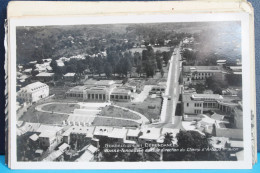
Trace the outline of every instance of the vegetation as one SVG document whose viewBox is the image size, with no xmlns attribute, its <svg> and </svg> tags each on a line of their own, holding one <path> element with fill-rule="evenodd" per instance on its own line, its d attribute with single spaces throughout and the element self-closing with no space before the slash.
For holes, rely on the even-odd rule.
<svg viewBox="0 0 260 173">
<path fill-rule="evenodd" d="M 176 149 L 177 152 L 172 153 L 170 152 L 164 152 L 163 155 L 163 160 L 166 161 L 220 161 L 229 160 L 229 152 L 227 151 L 214 151 L 208 150 L 212 148 L 213 148 L 209 142 L 208 136 L 205 136 L 196 131 L 180 131 L 177 135 L 177 140 L 178 140 Z M 188 149 L 195 149 L 195 151 L 188 151 Z"/>
<path fill-rule="evenodd" d="M 115 107 L 111 106 L 106 106 L 108 107 L 104 107 L 100 113 L 100 116 L 113 117 L 121 118 L 132 119 L 136 120 L 140 119 L 140 116 L 133 113 L 129 111 L 125 110 Z"/>
</svg>

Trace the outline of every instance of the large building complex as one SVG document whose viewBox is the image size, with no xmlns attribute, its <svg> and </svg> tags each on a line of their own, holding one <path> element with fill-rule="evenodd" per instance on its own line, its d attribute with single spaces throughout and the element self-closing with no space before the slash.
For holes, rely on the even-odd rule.
<svg viewBox="0 0 260 173">
<path fill-rule="evenodd" d="M 39 101 L 41 99 L 45 98 L 49 96 L 49 86 L 43 83 L 39 82 L 35 82 L 35 83 L 30 84 L 22 88 L 18 91 L 17 96 L 18 101 L 25 102 L 29 102 L 31 103 Z"/>
<path fill-rule="evenodd" d="M 194 84 L 199 83 L 204 83 L 207 78 L 213 76 L 218 77 L 216 78 L 224 79 L 226 72 L 224 71 L 222 66 L 183 66 L 182 70 L 183 80 L 183 84 L 186 85 Z"/>
<path fill-rule="evenodd" d="M 201 114 L 206 111 L 210 111 L 219 110 L 226 113 L 231 113 L 234 107 L 235 108 L 239 104 L 233 101 L 237 99 L 237 97 L 233 98 L 227 97 L 217 94 L 200 94 L 188 93 L 184 93 L 182 97 L 183 103 L 183 113 L 186 114 Z"/>
</svg>

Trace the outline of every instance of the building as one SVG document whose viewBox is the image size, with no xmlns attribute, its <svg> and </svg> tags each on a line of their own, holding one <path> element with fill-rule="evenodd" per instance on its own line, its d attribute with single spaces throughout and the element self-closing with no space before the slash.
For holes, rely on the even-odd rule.
<svg viewBox="0 0 260 173">
<path fill-rule="evenodd" d="M 126 135 L 126 140 L 129 141 L 137 142 L 139 137 L 141 134 L 141 133 L 140 129 L 129 129 Z"/>
<path fill-rule="evenodd" d="M 69 144 L 70 144 L 71 140 L 74 141 L 72 140 L 77 140 L 77 138 L 85 138 L 85 140 L 89 140 L 89 141 L 93 138 L 93 134 L 95 127 L 93 126 L 73 126 L 71 127 L 62 134 L 63 138 L 63 142 Z"/>
<path fill-rule="evenodd" d="M 218 60 L 215 62 L 219 65 L 225 65 L 227 61 L 228 60 Z"/>
<path fill-rule="evenodd" d="M 49 86 L 43 83 L 39 82 L 35 82 L 35 83 L 30 84 L 20 89 L 17 94 L 17 99 L 20 101 L 25 102 L 29 102 L 31 103 L 36 102 L 40 100 L 49 96 Z"/>
<path fill-rule="evenodd" d="M 74 81 L 75 77 L 75 73 L 65 73 L 67 74 L 63 75 L 64 80 L 67 81 Z"/>
<path fill-rule="evenodd" d="M 205 111 L 211 110 L 218 109 L 218 100 L 224 99 L 223 98 L 221 95 L 217 94 L 192 94 L 188 93 L 182 95 L 183 107 L 183 113 L 186 114 L 202 114 L 204 110 Z"/>
<path fill-rule="evenodd" d="M 93 134 L 94 138 L 100 139 L 98 138 L 103 137 L 105 136 L 108 137 L 108 135 L 112 132 L 113 128 L 114 127 L 104 126 L 96 126 L 96 127 Z"/>
<path fill-rule="evenodd" d="M 72 88 L 68 91 L 67 91 L 65 95 L 66 95 L 66 98 L 71 98 L 80 100 L 84 100 L 84 96 L 85 96 L 87 91 L 87 87 L 85 86 L 77 86 Z"/>
<path fill-rule="evenodd" d="M 235 107 L 238 106 L 238 101 L 240 100 L 236 95 L 235 97 L 231 96 L 225 96 L 217 94 L 197 94 L 189 93 L 185 93 L 182 95 L 183 109 L 183 113 L 186 114 L 201 114 L 207 111 L 210 111 L 219 110 L 224 113 L 228 113 L 230 114 Z"/>
<path fill-rule="evenodd" d="M 96 101 L 100 101 L 104 102 L 109 100 L 109 93 L 110 95 L 109 91 L 111 91 L 105 86 L 93 86 L 95 87 L 91 87 L 86 90 L 86 94 L 84 98 L 86 100 Z"/>
<path fill-rule="evenodd" d="M 229 128 L 227 124 L 220 122 L 216 122 L 215 125 L 216 136 L 219 137 L 225 137 L 230 139 L 239 140 L 243 140 L 243 129 L 231 128 Z"/>
<path fill-rule="evenodd" d="M 237 106 L 232 110 L 232 114 L 230 115 L 232 115 L 234 119 L 234 123 L 233 121 L 235 127 L 239 129 L 242 129 L 243 127 L 243 111 L 241 106 Z"/>
<path fill-rule="evenodd" d="M 226 77 L 225 76 L 226 73 L 221 66 L 183 66 L 182 70 L 183 80 L 183 84 L 186 85 L 201 83 L 205 83 L 206 79 L 209 77 L 214 76 L 222 80 Z"/>
<path fill-rule="evenodd" d="M 64 129 L 63 127 L 47 125 L 41 125 L 37 130 L 38 133 L 40 133 L 39 138 L 38 137 L 40 147 L 44 149 L 48 149 L 46 148 L 52 149 L 54 148 L 63 141 L 63 139 L 61 135 L 64 131 Z"/>
<path fill-rule="evenodd" d="M 108 137 L 115 140 L 116 142 L 123 143 L 126 138 L 127 130 L 128 129 L 122 128 L 114 128 L 108 135 Z"/>
<path fill-rule="evenodd" d="M 155 85 L 155 87 L 154 85 L 149 93 L 150 94 L 155 94 L 162 95 L 160 94 L 165 93 L 166 87 L 166 85 Z"/>
<path fill-rule="evenodd" d="M 97 154 L 98 148 L 96 148 L 96 147 L 92 145 L 88 145 L 85 151 L 79 158 L 74 161 L 79 162 L 86 162 L 93 161 L 95 157 Z"/>
<path fill-rule="evenodd" d="M 116 88 L 114 89 L 113 89 L 110 95 L 110 100 L 113 101 L 123 101 L 128 102 L 126 101 L 131 101 L 131 91 L 129 90 Z"/>
<path fill-rule="evenodd" d="M 142 129 L 141 130 L 142 134 L 141 135 L 139 138 L 139 142 L 143 144 L 146 143 L 157 143 L 158 140 L 160 140 L 161 134 L 161 128 L 144 128 Z"/>
<path fill-rule="evenodd" d="M 36 76 L 39 81 L 44 82 L 48 82 L 53 80 L 54 78 L 54 73 L 43 72 L 36 75 Z"/>
</svg>

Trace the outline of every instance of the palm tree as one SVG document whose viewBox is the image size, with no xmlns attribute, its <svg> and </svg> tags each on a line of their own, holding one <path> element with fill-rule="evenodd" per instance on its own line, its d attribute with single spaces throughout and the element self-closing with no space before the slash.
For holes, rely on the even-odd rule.
<svg viewBox="0 0 260 173">
<path fill-rule="evenodd" d="M 168 131 L 164 136 L 164 142 L 163 143 L 167 144 L 171 144 L 173 140 L 173 136 L 172 133 L 168 133 Z"/>
</svg>

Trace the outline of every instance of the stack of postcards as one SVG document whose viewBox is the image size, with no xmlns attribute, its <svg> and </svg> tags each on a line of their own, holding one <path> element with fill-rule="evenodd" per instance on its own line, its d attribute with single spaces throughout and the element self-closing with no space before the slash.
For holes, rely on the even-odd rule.
<svg viewBox="0 0 260 173">
<path fill-rule="evenodd" d="M 244 0 L 212 1 L 174 2 L 169 1 L 153 2 L 44 2 L 22 1 L 9 3 L 6 25 L 6 116 L 6 162 L 11 169 L 157 169 L 250 169 L 256 161 L 256 116 L 254 42 L 254 15 L 252 6 Z"/>
</svg>

